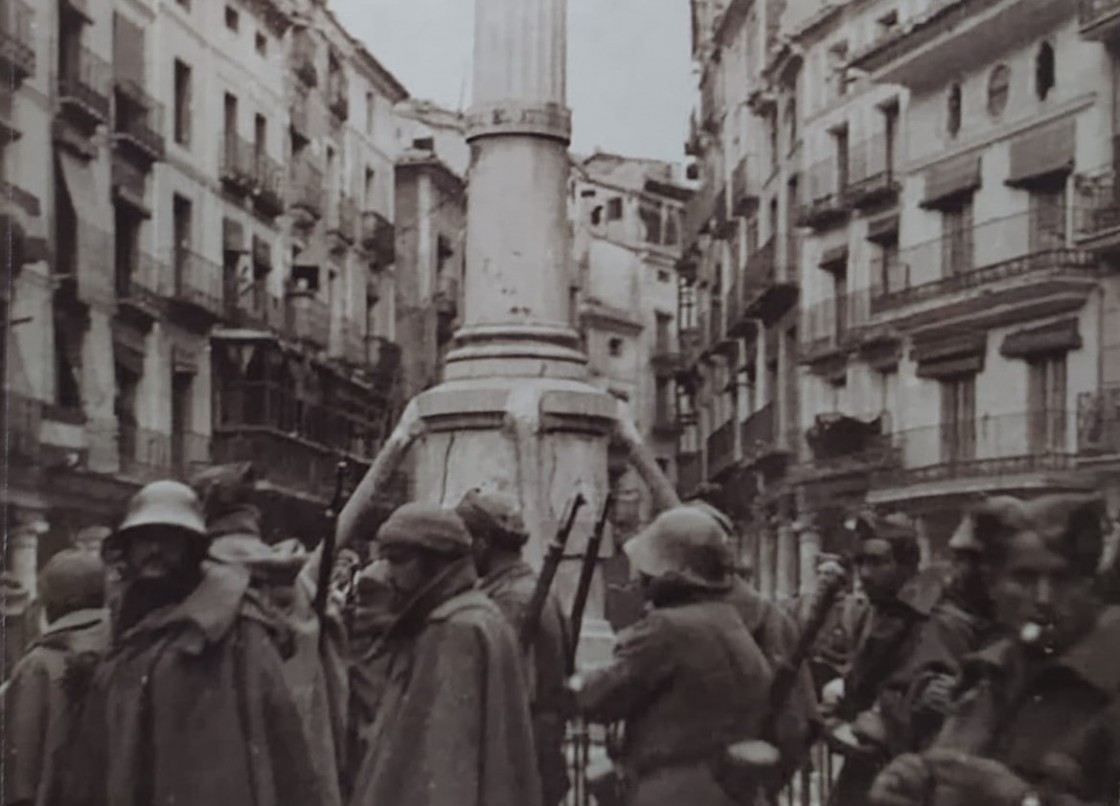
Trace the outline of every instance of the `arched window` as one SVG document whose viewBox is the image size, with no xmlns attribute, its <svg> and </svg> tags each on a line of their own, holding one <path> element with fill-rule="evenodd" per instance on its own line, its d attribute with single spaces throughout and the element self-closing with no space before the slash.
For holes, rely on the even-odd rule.
<svg viewBox="0 0 1120 806">
<path fill-rule="evenodd" d="M 955 136 L 960 130 L 962 117 L 962 92 L 959 84 L 955 83 L 949 89 L 947 105 L 947 118 L 946 127 L 948 132 L 951 136 Z"/>
<path fill-rule="evenodd" d="M 1010 84 L 1010 69 L 1004 64 L 999 64 L 994 67 L 990 73 L 988 91 L 988 110 L 991 115 L 998 117 L 1004 112 L 1008 101 Z"/>
<path fill-rule="evenodd" d="M 1038 100 L 1045 100 L 1055 85 L 1056 81 L 1055 71 L 1056 71 L 1055 53 L 1052 44 L 1044 41 L 1040 46 L 1036 58 L 1035 88 Z"/>
</svg>

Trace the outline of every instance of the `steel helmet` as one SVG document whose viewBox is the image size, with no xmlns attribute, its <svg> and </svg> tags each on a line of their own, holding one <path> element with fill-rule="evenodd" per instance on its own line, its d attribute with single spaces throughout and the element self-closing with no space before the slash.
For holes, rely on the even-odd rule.
<svg viewBox="0 0 1120 806">
<path fill-rule="evenodd" d="M 729 572 L 732 567 L 726 535 L 718 520 L 703 510 L 691 505 L 682 505 L 663 512 L 648 526 L 624 545 L 624 550 L 637 571 L 655 579 L 674 579 L 703 588 L 726 589 L 731 583 Z"/>
<path fill-rule="evenodd" d="M 453 510 L 433 504 L 415 502 L 402 505 L 392 513 L 378 531 L 377 542 L 382 546 L 408 546 L 444 555 L 465 556 L 471 551 L 472 545 L 471 537 L 461 519 Z"/>
<path fill-rule="evenodd" d="M 72 548 L 59 551 L 47 563 L 39 575 L 39 596 L 46 606 L 63 614 L 80 609 L 97 609 L 104 605 L 106 568 L 99 555 L 87 549 Z"/>
<path fill-rule="evenodd" d="M 126 514 L 118 530 L 118 537 L 132 530 L 148 526 L 167 526 L 179 528 L 202 537 L 206 536 L 206 525 L 201 502 L 193 490 L 185 484 L 171 480 L 162 480 L 146 485 L 130 499 Z"/>
<path fill-rule="evenodd" d="M 997 532 L 1006 531 L 1011 524 L 1020 522 L 1023 518 L 1023 502 L 1019 499 L 1008 496 L 993 496 L 970 508 L 950 538 L 948 546 L 951 550 L 984 554 L 990 549 L 990 542 L 997 537 Z"/>
<path fill-rule="evenodd" d="M 474 539 L 486 538 L 515 547 L 520 547 L 528 541 L 528 535 L 517 499 L 510 494 L 496 491 L 485 492 L 477 488 L 467 492 L 455 509 Z"/>
</svg>

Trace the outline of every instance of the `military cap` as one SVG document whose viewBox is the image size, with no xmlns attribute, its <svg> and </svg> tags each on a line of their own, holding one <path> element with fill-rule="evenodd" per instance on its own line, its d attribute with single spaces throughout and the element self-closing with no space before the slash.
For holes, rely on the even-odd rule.
<svg viewBox="0 0 1120 806">
<path fill-rule="evenodd" d="M 190 480 L 190 486 L 194 489 L 202 503 L 207 519 L 211 520 L 252 501 L 258 477 L 256 468 L 251 461 L 211 466 L 195 474 Z"/>
<path fill-rule="evenodd" d="M 76 610 L 98 608 L 104 605 L 105 580 L 106 568 L 99 555 L 87 550 L 71 548 L 58 552 L 49 560 L 40 573 L 39 580 L 39 595 L 46 607 L 62 614 Z"/>
<path fill-rule="evenodd" d="M 116 535 L 118 539 L 130 531 L 141 527 L 154 526 L 166 526 L 175 527 L 202 537 L 206 536 L 206 525 L 201 502 L 193 490 L 183 483 L 171 480 L 163 480 L 148 484 L 135 494 L 129 502 L 127 511 Z"/>
<path fill-rule="evenodd" d="M 705 588 L 724 589 L 730 585 L 729 571 L 732 565 L 725 533 L 719 522 L 708 513 L 694 506 L 682 505 L 663 512 L 648 526 L 628 541 L 623 548 L 635 568 L 640 572 L 654 579 L 674 579 Z"/>
<path fill-rule="evenodd" d="M 469 553 L 472 543 L 470 535 L 462 520 L 453 510 L 433 504 L 415 502 L 401 506 L 392 513 L 379 530 L 376 539 L 381 546 L 409 546 L 443 554 L 462 555 Z"/>
<path fill-rule="evenodd" d="M 1069 493 L 1044 496 L 1024 503 L 1023 514 L 1029 527 L 1042 541 L 1048 550 L 1066 559 L 1076 568 L 1087 574 L 1093 574 L 1097 571 L 1104 545 L 1107 515 L 1103 497 L 1094 493 Z"/>
<path fill-rule="evenodd" d="M 527 542 L 528 536 L 517 499 L 512 495 L 501 492 L 484 492 L 477 488 L 467 492 L 455 509 L 470 533 L 475 538 L 487 538 L 519 548 Z"/>
<path fill-rule="evenodd" d="M 1021 500 L 1008 496 L 993 496 L 975 505 L 969 509 L 949 540 L 948 546 L 951 550 L 984 554 L 992 548 L 992 541 L 1000 539 L 1010 524 L 1021 522 L 1023 515 Z"/>
</svg>

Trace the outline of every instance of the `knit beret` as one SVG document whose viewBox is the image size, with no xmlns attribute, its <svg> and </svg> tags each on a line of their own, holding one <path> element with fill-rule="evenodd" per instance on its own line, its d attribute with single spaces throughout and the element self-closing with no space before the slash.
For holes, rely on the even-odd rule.
<svg viewBox="0 0 1120 806">
<path fill-rule="evenodd" d="M 474 489 L 467 492 L 457 506 L 456 511 L 474 538 L 487 538 L 516 547 L 524 545 L 529 539 L 516 497 L 500 492 L 484 492 L 478 489 Z"/>
<path fill-rule="evenodd" d="M 377 542 L 382 546 L 410 546 L 438 553 L 461 555 L 469 553 L 472 543 L 469 533 L 461 518 L 452 510 L 433 504 L 416 502 L 402 505 L 392 513 L 378 531 Z"/>
</svg>

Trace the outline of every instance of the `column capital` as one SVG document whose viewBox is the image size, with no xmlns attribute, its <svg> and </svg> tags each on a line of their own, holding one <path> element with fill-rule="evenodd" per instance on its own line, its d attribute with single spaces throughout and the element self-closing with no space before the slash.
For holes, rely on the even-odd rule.
<svg viewBox="0 0 1120 806">
<path fill-rule="evenodd" d="M 468 142 L 482 137 L 498 135 L 526 135 L 546 137 L 568 144 L 571 137 L 571 111 L 559 104 L 518 101 L 506 101 L 474 106 L 466 114 L 466 138 Z"/>
</svg>

